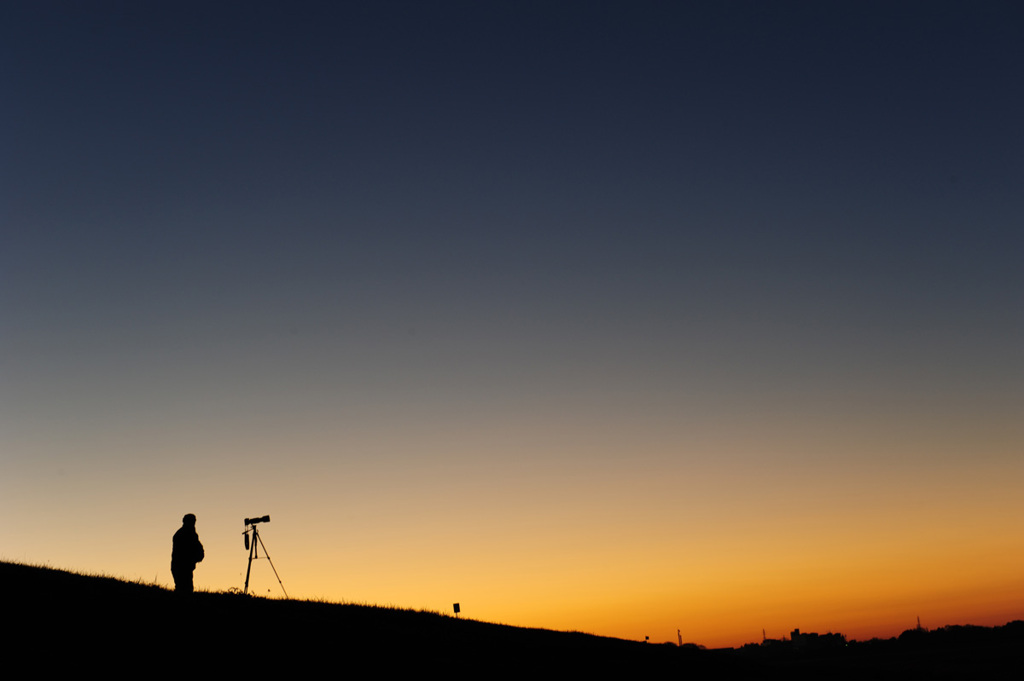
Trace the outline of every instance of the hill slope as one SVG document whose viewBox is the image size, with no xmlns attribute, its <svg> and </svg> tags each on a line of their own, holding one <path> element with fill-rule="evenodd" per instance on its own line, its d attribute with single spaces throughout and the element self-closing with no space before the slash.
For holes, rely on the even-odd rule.
<svg viewBox="0 0 1024 681">
<path fill-rule="evenodd" d="M 545 677 L 593 675 L 659 675 L 702 679 L 827 678 L 837 679 L 970 678 L 1016 678 L 1024 645 L 1024 622 L 1016 621 L 997 628 L 954 626 L 931 631 L 909 630 L 896 639 L 801 650 L 796 645 L 749 646 L 733 651 L 708 651 L 664 645 L 651 645 L 585 634 L 523 628 L 459 619 L 434 613 L 369 606 L 255 598 L 238 594 L 198 593 L 185 598 L 161 587 L 0 562 L 0 577 L 8 587 L 2 603 L 6 631 L 0 649 L 11 669 L 31 672 L 80 674 L 88 670 L 137 676 L 158 671 L 190 677 L 217 674 L 357 675 L 363 677 L 443 669 L 447 673 L 505 677 L 511 673 Z"/>
<path fill-rule="evenodd" d="M 464 667 L 499 669 L 561 666 L 578 670 L 614 667 L 658 669 L 675 666 L 693 652 L 591 635 L 492 624 L 424 612 L 368 606 L 265 599 L 225 593 L 198 593 L 185 598 L 161 587 L 0 562 L 0 577 L 11 588 L 4 607 L 5 621 L 17 623 L 4 645 L 16 657 L 34 658 L 47 666 L 58 665 L 80 669 L 98 665 L 138 670 L 142 667 L 177 667 L 185 674 L 192 670 L 217 671 L 249 666 L 262 671 L 322 671 L 323 665 L 341 665 L 338 670 L 416 668 L 444 665 L 452 670 Z"/>
</svg>

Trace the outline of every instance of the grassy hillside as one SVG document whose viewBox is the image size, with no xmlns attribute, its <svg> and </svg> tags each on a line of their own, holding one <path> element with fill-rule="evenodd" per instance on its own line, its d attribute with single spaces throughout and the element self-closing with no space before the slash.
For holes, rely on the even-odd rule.
<svg viewBox="0 0 1024 681">
<path fill-rule="evenodd" d="M 522 628 L 460 619 L 435 613 L 368 606 L 265 599 L 225 593 L 198 593 L 185 598 L 161 587 L 0 562 L 0 577 L 6 586 L 2 609 L 6 633 L 0 640 L 8 668 L 24 673 L 78 674 L 95 670 L 110 676 L 170 673 L 190 678 L 221 674 L 372 677 L 443 670 L 444 674 L 471 675 L 487 678 L 527 674 L 544 678 L 589 676 L 733 679 L 798 678 L 806 679 L 1003 678 L 1016 678 L 1024 648 L 1024 622 L 1018 621 L 996 628 L 957 626 L 930 631 L 909 630 L 897 639 L 802 649 L 795 645 L 750 646 L 734 651 L 712 651 L 641 643 L 577 633 Z"/>
<path fill-rule="evenodd" d="M 0 562 L 0 576 L 9 589 L 4 609 L 5 620 L 16 624 L 14 633 L 3 642 L 14 658 L 23 657 L 44 665 L 80 669 L 102 667 L 132 669 L 172 667 L 184 673 L 226 671 L 322 672 L 324 665 L 345 674 L 404 669 L 425 669 L 440 665 L 454 671 L 498 672 L 503 669 L 533 670 L 638 669 L 658 670 L 675 667 L 697 652 L 583 634 L 521 628 L 461 619 L 433 613 L 369 606 L 266 599 L 223 593 L 198 593 L 185 598 L 161 587 Z"/>
</svg>

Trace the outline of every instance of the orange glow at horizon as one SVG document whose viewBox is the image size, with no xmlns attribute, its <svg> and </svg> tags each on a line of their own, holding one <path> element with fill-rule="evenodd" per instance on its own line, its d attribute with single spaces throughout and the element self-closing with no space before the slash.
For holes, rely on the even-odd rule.
<svg viewBox="0 0 1024 681">
<path fill-rule="evenodd" d="M 649 431 L 647 443 L 597 431 L 586 437 L 570 434 L 574 426 L 533 426 L 527 436 L 503 435 L 497 423 L 454 439 L 417 432 L 424 463 L 399 456 L 405 436 L 372 440 L 355 433 L 346 446 L 373 451 L 374 465 L 336 463 L 315 453 L 339 445 L 339 438 L 300 445 L 316 463 L 299 473 L 275 457 L 291 434 L 245 442 L 234 459 L 254 462 L 251 468 L 206 468 L 203 483 L 179 496 L 171 468 L 157 488 L 147 472 L 135 481 L 136 497 L 100 495 L 102 471 L 92 487 L 79 474 L 62 490 L 68 508 L 91 508 L 87 532 L 63 515 L 13 491 L 5 499 L 26 509 L 20 525 L 3 530 L 29 549 L 6 558 L 168 583 L 169 541 L 177 521 L 166 509 L 195 512 L 208 558 L 195 571 L 198 588 L 220 590 L 242 586 L 246 555 L 241 541 L 242 517 L 269 512 L 273 520 L 260 530 L 290 596 L 445 611 L 460 601 L 464 617 L 523 626 L 582 631 L 637 640 L 674 641 L 677 628 L 684 639 L 713 648 L 759 641 L 762 628 L 775 639 L 794 629 L 838 632 L 857 639 L 894 636 L 920 619 L 929 627 L 960 623 L 999 624 L 1024 616 L 1024 549 L 1015 520 L 1024 514 L 1018 486 L 1024 464 L 1013 458 L 1013 437 L 990 440 L 984 453 L 967 464 L 934 456 L 930 465 L 891 464 L 883 457 L 843 456 L 864 443 L 833 443 L 805 431 L 800 437 L 761 428 L 760 459 L 734 454 L 752 446 L 746 435 L 675 447 L 691 452 L 683 465 L 661 442 L 685 442 L 672 430 Z M 280 590 L 265 561 L 256 562 L 252 579 L 253 592 L 278 598 Z M 626 447 L 645 452 L 642 466 L 613 454 Z M 32 551 L 32 534 L 62 538 Z M 490 441 L 503 443 L 482 460 L 473 454 Z M 965 447 L 948 429 L 945 448 Z M 810 452 L 831 446 L 830 457 L 818 461 Z M 920 455 L 905 449 L 900 460 L 913 462 Z"/>
</svg>

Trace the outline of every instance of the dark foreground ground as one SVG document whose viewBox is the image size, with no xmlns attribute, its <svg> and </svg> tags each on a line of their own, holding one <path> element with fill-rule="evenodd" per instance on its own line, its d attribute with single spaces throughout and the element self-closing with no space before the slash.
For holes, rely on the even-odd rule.
<svg viewBox="0 0 1024 681">
<path fill-rule="evenodd" d="M 163 588 L 0 562 L 0 577 L 7 588 L 2 611 L 6 634 L 0 643 L 8 667 L 34 674 L 99 672 L 109 675 L 185 675 L 189 677 L 225 673 L 259 676 L 270 674 L 361 678 L 437 670 L 444 674 L 503 678 L 524 673 L 540 677 L 596 675 L 600 677 L 654 675 L 691 679 L 839 678 L 845 679 L 912 678 L 1019 678 L 1024 668 L 1024 621 L 996 628 L 951 627 L 933 632 L 907 632 L 899 639 L 852 644 L 821 650 L 794 650 L 789 646 L 713 651 L 641 643 L 584 634 L 520 628 L 460 619 L 437 614 L 367 606 L 261 599 L 232 594 L 200 593 L 183 598 Z"/>
</svg>

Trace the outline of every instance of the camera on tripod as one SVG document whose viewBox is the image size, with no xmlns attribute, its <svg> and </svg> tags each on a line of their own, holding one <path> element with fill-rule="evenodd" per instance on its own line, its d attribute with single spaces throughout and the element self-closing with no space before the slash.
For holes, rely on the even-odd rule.
<svg viewBox="0 0 1024 681">
<path fill-rule="evenodd" d="M 270 565 L 287 599 L 287 594 L 267 551 L 258 530 L 257 525 L 263 523 L 270 523 L 270 515 L 265 515 L 261 517 L 244 518 L 245 531 L 243 533 L 245 549 L 249 551 L 248 567 L 246 571 L 245 584 L 243 590 L 244 594 L 248 593 L 249 581 L 253 559 L 259 559 L 258 545 L 263 547 L 263 553 Z M 252 535 L 252 539 L 250 543 L 250 532 Z"/>
</svg>

